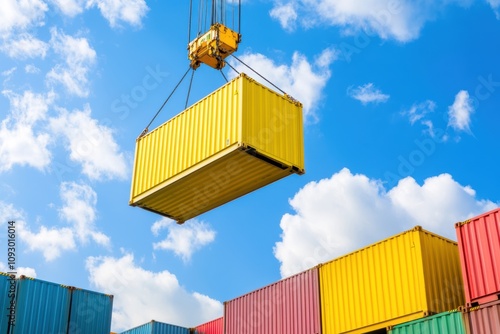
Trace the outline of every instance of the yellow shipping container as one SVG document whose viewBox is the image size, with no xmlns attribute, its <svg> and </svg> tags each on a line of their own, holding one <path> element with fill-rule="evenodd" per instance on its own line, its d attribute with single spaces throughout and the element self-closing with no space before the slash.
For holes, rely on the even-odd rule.
<svg viewBox="0 0 500 334">
<path fill-rule="evenodd" d="M 137 139 L 133 175 L 132 180 L 130 205 L 143 208 L 173 219 L 180 223 L 293 173 L 304 174 L 304 155 L 302 105 L 288 96 L 278 94 L 243 74 L 236 78 L 147 134 Z"/>
<path fill-rule="evenodd" d="M 323 334 L 346 333 L 367 333 L 459 307 L 465 304 L 458 248 L 457 243 L 427 231 L 418 226 L 413 229 L 376 243 L 327 263 L 320 265 L 320 290 Z"/>
</svg>

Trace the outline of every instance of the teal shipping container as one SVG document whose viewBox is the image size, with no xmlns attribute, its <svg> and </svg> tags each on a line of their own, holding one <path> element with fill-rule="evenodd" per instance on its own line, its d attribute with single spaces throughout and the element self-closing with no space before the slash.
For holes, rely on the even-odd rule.
<svg viewBox="0 0 500 334">
<path fill-rule="evenodd" d="M 41 280 L 21 276 L 18 280 L 16 298 L 16 317 L 15 326 L 11 326 L 9 334 L 46 333 L 67 333 L 69 322 L 71 291 L 70 287 Z"/>
<path fill-rule="evenodd" d="M 463 334 L 467 334 L 464 315 L 460 310 L 452 310 L 454 311 L 444 312 L 431 316 L 408 322 L 395 326 L 387 332 L 390 334 Z"/>
<path fill-rule="evenodd" d="M 11 301 L 15 302 L 15 297 L 17 284 L 17 280 L 11 278 L 7 273 L 0 272 L 0 305 L 1 309 L 0 326 L 0 333 L 7 333 L 9 328 L 10 317 L 8 316 L 12 313 L 15 317 L 15 308 L 13 308 L 11 313 Z M 15 304 L 12 305 L 15 306 Z"/>
<path fill-rule="evenodd" d="M 150 322 L 142 325 L 128 330 L 121 333 L 122 334 L 190 334 L 190 329 L 178 326 L 165 323 L 159 322 L 153 320 Z"/>
<path fill-rule="evenodd" d="M 114 296 L 76 288 L 71 288 L 71 304 L 69 320 L 69 329 L 68 333 L 79 333 L 108 334 L 110 333 L 112 313 L 113 297 Z"/>
</svg>

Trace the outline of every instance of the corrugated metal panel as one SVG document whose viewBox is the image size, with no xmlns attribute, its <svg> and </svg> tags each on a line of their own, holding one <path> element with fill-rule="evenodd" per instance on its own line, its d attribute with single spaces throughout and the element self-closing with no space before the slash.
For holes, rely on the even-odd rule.
<svg viewBox="0 0 500 334">
<path fill-rule="evenodd" d="M 321 327 L 318 272 L 317 267 L 290 277 L 227 302 L 224 305 L 225 334 L 317 334 L 321 334 Z"/>
<path fill-rule="evenodd" d="M 457 243 L 424 230 L 418 226 L 413 229 L 374 244 L 319 266 L 322 324 L 324 333 L 363 333 L 407 322 L 435 313 L 440 313 L 463 305 L 464 299 L 461 290 L 461 277 Z"/>
<path fill-rule="evenodd" d="M 111 322 L 112 314 L 113 296 L 87 290 L 74 288 L 71 292 L 71 298 L 70 325 L 70 333 L 82 333 L 105 334 L 110 333 Z"/>
<path fill-rule="evenodd" d="M 455 225 L 459 247 L 465 291 L 466 301 L 469 306 L 494 301 L 500 299 L 500 263 L 499 259 L 500 249 L 500 208 L 496 209 Z"/>
<path fill-rule="evenodd" d="M 467 334 L 462 312 L 458 311 L 451 311 L 449 312 L 445 312 L 432 316 L 409 322 L 395 326 L 387 333 L 389 334 L 463 334 Z"/>
<path fill-rule="evenodd" d="M 223 317 L 216 319 L 195 327 L 195 334 L 224 334 L 224 322 Z"/>
<path fill-rule="evenodd" d="M 468 320 L 470 328 L 472 334 L 496 334 L 500 333 L 500 301 L 488 303 L 471 309 L 466 313 L 466 319 Z"/>
<path fill-rule="evenodd" d="M 123 332 L 120 334 L 190 334 L 190 329 L 178 326 L 160 322 L 154 321 L 150 322 Z"/>
<path fill-rule="evenodd" d="M 14 277 L 14 281 L 7 273 L 0 272 L 0 305 L 1 309 L 0 324 L 0 333 L 7 333 L 9 325 L 10 319 L 8 316 L 10 313 L 11 302 L 12 298 L 11 299 L 12 293 L 15 297 L 16 292 L 17 282 Z M 12 285 L 12 290 L 10 289 Z"/>
<path fill-rule="evenodd" d="M 68 330 L 71 292 L 69 287 L 40 280 L 21 276 L 18 280 L 18 285 L 16 309 L 16 325 L 9 331 L 13 334 L 40 333 L 66 333 Z"/>
<path fill-rule="evenodd" d="M 137 142 L 134 169 L 132 180 L 130 204 L 150 210 L 182 222 L 291 174 L 304 172 L 302 105 L 268 89 L 243 74 L 136 141 Z"/>
</svg>

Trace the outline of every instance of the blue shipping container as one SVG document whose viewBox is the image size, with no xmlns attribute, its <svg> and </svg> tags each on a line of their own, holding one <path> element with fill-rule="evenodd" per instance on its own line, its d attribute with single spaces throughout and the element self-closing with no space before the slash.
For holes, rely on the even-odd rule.
<svg viewBox="0 0 500 334">
<path fill-rule="evenodd" d="M 97 334 L 110 334 L 112 312 L 113 296 L 77 288 L 72 288 L 71 293 L 71 306 L 69 320 L 69 333 L 74 334 L 84 334 L 88 333 Z"/>
<path fill-rule="evenodd" d="M 122 334 L 190 334 L 190 329 L 177 326 L 169 324 L 159 322 L 152 320 L 152 321 L 143 325 L 133 328 L 121 333 Z"/>
<path fill-rule="evenodd" d="M 15 317 L 15 308 L 13 308 L 11 313 L 10 306 L 11 308 L 11 301 L 15 302 L 15 298 L 17 282 L 14 277 L 13 279 L 6 273 L 0 272 L 0 305 L 1 309 L 0 324 L 0 333 L 7 333 L 9 325 L 10 320 L 9 315 L 12 313 Z"/>
<path fill-rule="evenodd" d="M 10 334 L 45 333 L 58 334 L 67 333 L 69 321 L 71 291 L 69 287 L 36 279 L 21 276 L 18 280 L 18 284 L 16 302 L 16 319 L 15 326 L 11 327 Z"/>
</svg>

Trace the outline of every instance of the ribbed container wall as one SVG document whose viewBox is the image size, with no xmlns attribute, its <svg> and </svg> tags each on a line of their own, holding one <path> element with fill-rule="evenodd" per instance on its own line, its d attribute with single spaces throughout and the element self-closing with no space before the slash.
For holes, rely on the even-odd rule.
<svg viewBox="0 0 500 334">
<path fill-rule="evenodd" d="M 466 302 L 468 306 L 473 306 L 494 301 L 500 299 L 500 208 L 493 210 L 468 220 L 456 224 L 456 230 L 462 268 L 462 273 L 464 282 Z"/>
<path fill-rule="evenodd" d="M 178 326 L 165 323 L 159 322 L 153 320 L 153 321 L 131 329 L 125 331 L 120 334 L 190 334 L 190 329 Z"/>
<path fill-rule="evenodd" d="M 324 334 L 345 333 L 363 333 L 396 325 L 437 313 L 456 308 L 464 304 L 458 247 L 455 242 L 424 230 L 418 226 L 413 229 L 374 244 L 319 266 L 322 328 Z"/>
<path fill-rule="evenodd" d="M 318 270 L 316 267 L 309 270 L 290 277 L 232 300 L 224 303 L 225 334 L 321 334 L 321 322 L 319 292 Z"/>
<path fill-rule="evenodd" d="M 182 222 L 294 173 L 300 174 L 304 173 L 304 155 L 302 105 L 286 96 L 277 94 L 248 77 L 242 74 L 184 111 L 145 135 L 137 139 L 131 190 L 130 205 L 138 206 Z"/>
<path fill-rule="evenodd" d="M 500 301 L 480 305 L 482 306 L 475 307 L 466 312 L 466 320 L 470 329 L 470 334 L 496 334 L 500 333 Z"/>
<path fill-rule="evenodd" d="M 197 334 L 224 334 L 224 321 L 223 317 L 216 319 L 200 325 L 195 327 L 194 329 L 195 329 L 194 333 Z"/>
<path fill-rule="evenodd" d="M 465 325 L 463 312 L 459 311 L 450 311 L 427 317 L 395 326 L 387 332 L 389 334 L 468 334 Z"/>
<path fill-rule="evenodd" d="M 18 280 L 18 285 L 16 307 L 16 323 L 10 331 L 11 334 L 42 333 L 68 333 L 71 291 L 69 287 L 36 279 L 21 276 Z"/>
<path fill-rule="evenodd" d="M 0 305 L 1 309 L 0 324 L 0 333 L 7 333 L 9 325 L 9 317 L 7 316 L 10 312 L 11 298 L 10 294 L 11 292 L 11 280 L 10 276 L 6 273 L 0 272 Z M 13 289 L 12 294 L 13 292 L 15 296 L 17 283 L 14 278 L 13 285 Z"/>
<path fill-rule="evenodd" d="M 113 296 L 82 289 L 73 288 L 71 294 L 71 308 L 69 320 L 70 324 L 70 333 L 82 333 L 105 334 L 110 334 L 112 312 Z"/>
</svg>

